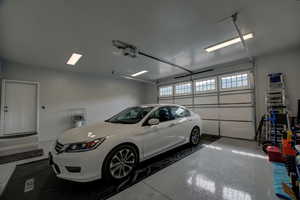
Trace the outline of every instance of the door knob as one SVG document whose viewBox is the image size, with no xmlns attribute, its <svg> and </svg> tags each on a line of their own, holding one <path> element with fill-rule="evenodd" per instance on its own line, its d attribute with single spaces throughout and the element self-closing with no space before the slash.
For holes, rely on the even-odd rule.
<svg viewBox="0 0 300 200">
<path fill-rule="evenodd" d="M 9 108 L 7 107 L 9 106 L 4 106 L 5 109 Z"/>
</svg>

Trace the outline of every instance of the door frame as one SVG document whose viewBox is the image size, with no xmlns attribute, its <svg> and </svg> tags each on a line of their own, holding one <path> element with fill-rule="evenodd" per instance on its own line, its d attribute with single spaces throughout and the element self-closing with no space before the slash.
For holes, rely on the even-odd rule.
<svg viewBox="0 0 300 200">
<path fill-rule="evenodd" d="M 23 134 L 5 134 L 5 129 L 4 110 L 4 106 L 6 95 L 6 84 L 11 83 L 28 84 L 35 85 L 36 87 L 36 126 L 36 133 L 39 134 L 39 107 L 40 103 L 39 100 L 40 84 L 39 82 L 31 81 L 26 81 L 14 80 L 4 79 L 2 80 L 1 95 L 1 130 L 0 135 L 5 136 L 12 136 L 14 135 L 19 136 Z"/>
</svg>

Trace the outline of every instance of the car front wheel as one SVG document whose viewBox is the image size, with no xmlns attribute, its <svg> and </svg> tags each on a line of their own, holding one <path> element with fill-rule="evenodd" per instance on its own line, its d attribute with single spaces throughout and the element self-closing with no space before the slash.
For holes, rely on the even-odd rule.
<svg viewBox="0 0 300 200">
<path fill-rule="evenodd" d="M 138 156 L 137 152 L 133 146 L 129 145 L 122 145 L 113 150 L 109 154 L 105 162 L 104 171 L 103 170 L 103 175 L 106 179 L 113 180 L 121 180 L 127 177 L 132 174 L 132 173 L 136 167 L 138 162 Z"/>
</svg>

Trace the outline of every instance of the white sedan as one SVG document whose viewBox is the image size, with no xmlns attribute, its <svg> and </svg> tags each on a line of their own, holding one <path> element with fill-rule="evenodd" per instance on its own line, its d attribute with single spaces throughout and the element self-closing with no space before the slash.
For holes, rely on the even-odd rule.
<svg viewBox="0 0 300 200">
<path fill-rule="evenodd" d="M 201 120 L 200 116 L 182 106 L 170 104 L 171 105 L 162 105 L 157 104 L 153 105 L 145 105 L 127 108 L 118 114 L 103 122 L 84 127 L 71 129 L 65 132 L 58 138 L 49 155 L 51 165 L 58 178 L 79 182 L 87 182 L 102 178 L 113 180 L 120 180 L 129 176 L 134 170 L 139 162 L 143 161 L 152 157 L 184 144 L 189 143 L 196 145 L 200 143 L 201 129 Z"/>
</svg>

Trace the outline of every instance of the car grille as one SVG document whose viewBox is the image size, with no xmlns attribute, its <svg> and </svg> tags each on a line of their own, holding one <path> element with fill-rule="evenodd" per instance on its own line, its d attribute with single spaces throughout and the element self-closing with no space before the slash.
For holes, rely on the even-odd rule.
<svg viewBox="0 0 300 200">
<path fill-rule="evenodd" d="M 64 145 L 60 143 L 57 141 L 56 142 L 55 149 L 57 153 L 62 153 L 64 150 Z"/>
</svg>

